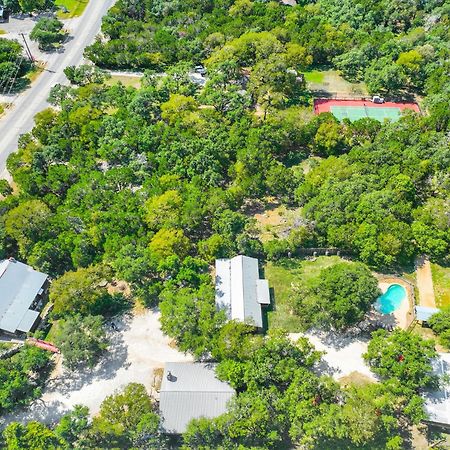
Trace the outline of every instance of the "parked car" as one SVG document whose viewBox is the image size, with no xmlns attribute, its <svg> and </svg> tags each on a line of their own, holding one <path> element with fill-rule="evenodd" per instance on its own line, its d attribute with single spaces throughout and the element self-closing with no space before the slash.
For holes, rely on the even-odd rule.
<svg viewBox="0 0 450 450">
<path fill-rule="evenodd" d="M 373 96 L 372 101 L 372 102 L 378 104 L 383 104 L 385 102 L 384 98 L 383 98 L 379 96 Z"/>
</svg>

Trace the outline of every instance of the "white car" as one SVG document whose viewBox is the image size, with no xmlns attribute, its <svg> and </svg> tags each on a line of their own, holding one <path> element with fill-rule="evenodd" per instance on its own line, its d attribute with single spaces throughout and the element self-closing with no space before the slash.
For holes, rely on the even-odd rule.
<svg viewBox="0 0 450 450">
<path fill-rule="evenodd" d="M 372 101 L 372 102 L 378 104 L 383 104 L 385 102 L 384 98 L 383 98 L 379 96 L 373 96 Z"/>
</svg>

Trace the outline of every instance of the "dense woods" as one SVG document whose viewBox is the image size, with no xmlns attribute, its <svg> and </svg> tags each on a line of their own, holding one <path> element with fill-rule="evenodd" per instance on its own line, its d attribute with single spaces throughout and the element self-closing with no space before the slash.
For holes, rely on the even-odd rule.
<svg viewBox="0 0 450 450">
<path fill-rule="evenodd" d="M 422 389 L 435 383 L 429 364 L 435 353 L 430 343 L 402 332 L 375 334 L 365 357 L 381 383 L 341 386 L 328 377 L 316 375 L 320 356 L 305 338 L 295 343 L 282 331 L 272 329 L 267 336 L 255 335 L 252 326 L 230 322 L 215 308 L 211 265 L 215 259 L 240 254 L 275 260 L 306 248 L 337 247 L 356 261 L 326 269 L 310 285 L 300 286 L 292 305 L 294 313 L 303 316 L 306 324 L 344 329 L 360 321 L 380 292 L 370 270 L 389 271 L 410 265 L 417 255 L 426 254 L 434 261 L 449 263 L 450 227 L 450 147 L 449 143 L 450 91 L 448 38 L 450 5 L 449 1 L 300 1 L 294 8 L 275 2 L 240 0 L 141 1 L 119 0 L 102 22 L 103 35 L 85 53 L 99 68 L 145 70 L 140 89 L 107 82 L 103 71 L 85 66 L 65 69 L 72 86 L 54 86 L 50 96 L 51 107 L 38 114 L 33 131 L 20 137 L 19 150 L 7 160 L 19 194 L 5 190 L 0 205 L 0 258 L 13 255 L 54 277 L 49 298 L 54 302 L 53 319 L 62 319 L 62 329 L 77 337 L 78 348 L 62 332 L 56 339 L 69 353 L 68 365 L 75 368 L 80 357 L 91 366 L 106 345 L 100 320 L 128 307 L 129 299 L 104 288 L 114 280 L 125 280 L 131 288 L 131 299 L 162 309 L 161 329 L 175 340 L 180 349 L 197 357 L 211 357 L 219 363 L 217 374 L 239 391 L 227 414 L 216 419 L 193 421 L 183 439 L 183 448 L 266 449 L 292 448 L 403 449 L 407 427 L 424 419 Z M 107 399 L 93 424 L 87 424 L 87 411 L 76 410 L 53 430 L 36 428 L 51 444 L 90 448 L 165 448 L 167 442 L 160 436 L 153 403 L 134 385 L 124 395 Z M 337 68 L 349 81 L 365 81 L 370 92 L 401 98 L 421 95 L 423 115 L 407 111 L 397 123 L 368 119 L 338 122 L 330 113 L 312 116 L 311 97 L 302 74 L 310 68 Z M 250 210 L 253 202 L 270 200 L 298 210 L 299 220 L 289 234 L 262 243 Z M 6 442 L 26 442 L 28 429 L 9 427 L 4 435 Z M 207 67 L 205 86 L 194 83 L 191 74 L 199 63 Z M 143 420 L 121 413 L 134 395 Z M 448 339 L 445 313 L 432 325 Z M 411 364 L 400 365 L 393 355 L 402 352 Z M 89 326 L 97 331 L 89 341 L 86 336 Z M 0 408 L 10 408 L 10 393 Z M 37 393 L 26 386 L 26 399 Z M 80 426 L 73 436 L 68 425 Z"/>
</svg>

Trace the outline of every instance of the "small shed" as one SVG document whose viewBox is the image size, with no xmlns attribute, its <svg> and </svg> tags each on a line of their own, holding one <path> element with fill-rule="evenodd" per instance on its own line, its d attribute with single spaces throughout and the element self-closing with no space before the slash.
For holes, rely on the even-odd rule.
<svg viewBox="0 0 450 450">
<path fill-rule="evenodd" d="M 417 306 L 415 306 L 415 311 L 416 319 L 419 321 L 423 322 L 427 322 L 430 318 L 430 317 L 439 312 L 440 312 L 440 309 L 431 307 Z"/>
</svg>

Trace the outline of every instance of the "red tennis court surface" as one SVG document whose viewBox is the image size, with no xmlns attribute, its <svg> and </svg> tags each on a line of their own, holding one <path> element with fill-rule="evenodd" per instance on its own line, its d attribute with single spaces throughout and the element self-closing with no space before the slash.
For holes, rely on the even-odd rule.
<svg viewBox="0 0 450 450">
<path fill-rule="evenodd" d="M 328 99 L 314 99 L 314 111 L 316 115 L 325 112 L 330 112 L 340 120 L 347 118 L 351 120 L 357 120 L 362 118 L 369 117 L 382 121 L 385 119 L 396 120 L 400 117 L 402 111 L 406 109 L 412 110 L 416 112 L 420 112 L 418 105 L 414 103 L 405 103 L 387 102 L 380 104 L 373 103 L 369 100 L 350 100 Z"/>
</svg>

